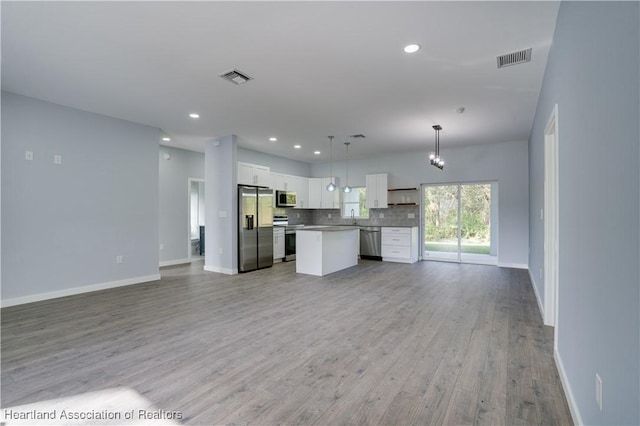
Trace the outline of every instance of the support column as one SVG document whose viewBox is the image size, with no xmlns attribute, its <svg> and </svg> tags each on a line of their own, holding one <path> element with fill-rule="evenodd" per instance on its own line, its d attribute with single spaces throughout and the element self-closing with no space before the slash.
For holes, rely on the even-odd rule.
<svg viewBox="0 0 640 426">
<path fill-rule="evenodd" d="M 237 252 L 238 248 L 237 217 L 238 212 L 237 199 L 237 144 L 235 134 L 207 141 L 205 147 L 205 263 L 204 270 L 228 274 L 238 274 Z"/>
</svg>

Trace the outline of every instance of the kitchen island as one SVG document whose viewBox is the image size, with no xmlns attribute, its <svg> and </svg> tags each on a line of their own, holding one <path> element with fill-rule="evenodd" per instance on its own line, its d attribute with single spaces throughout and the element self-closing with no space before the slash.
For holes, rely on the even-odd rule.
<svg viewBox="0 0 640 426">
<path fill-rule="evenodd" d="M 359 248 L 359 228 L 352 226 L 318 226 L 316 227 L 306 227 L 298 230 L 296 234 L 296 272 L 311 275 L 322 276 L 357 265 Z"/>
</svg>

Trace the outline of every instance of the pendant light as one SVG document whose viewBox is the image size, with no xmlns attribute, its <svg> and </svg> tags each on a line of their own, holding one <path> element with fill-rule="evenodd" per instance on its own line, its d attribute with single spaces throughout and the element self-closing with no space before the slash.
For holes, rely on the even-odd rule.
<svg viewBox="0 0 640 426">
<path fill-rule="evenodd" d="M 430 154 L 429 158 L 430 164 L 442 170 L 445 164 L 444 160 L 440 156 L 440 151 L 439 134 L 441 129 L 443 128 L 439 125 L 432 126 L 435 131 L 435 152 Z"/>
<path fill-rule="evenodd" d="M 335 191 L 336 187 L 336 186 L 333 181 L 334 177 L 333 176 L 333 163 L 332 144 L 334 136 L 328 136 L 328 137 L 330 141 L 330 172 L 331 178 L 330 176 L 331 181 L 326 187 L 327 191 L 331 192 Z"/>
<path fill-rule="evenodd" d="M 348 155 L 350 142 L 345 142 L 346 150 L 346 185 L 343 189 L 344 193 L 350 193 L 352 189 L 349 185 L 349 157 Z"/>
</svg>

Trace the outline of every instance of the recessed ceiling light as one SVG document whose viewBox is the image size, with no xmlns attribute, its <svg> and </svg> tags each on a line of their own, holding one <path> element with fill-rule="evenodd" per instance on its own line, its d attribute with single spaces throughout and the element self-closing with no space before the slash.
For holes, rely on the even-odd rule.
<svg viewBox="0 0 640 426">
<path fill-rule="evenodd" d="M 196 119 L 200 117 L 199 114 L 195 113 L 191 113 L 190 112 L 189 117 Z"/>
<path fill-rule="evenodd" d="M 410 44 L 404 47 L 404 52 L 409 53 L 413 53 L 417 52 L 420 48 L 420 46 L 416 44 Z"/>
<path fill-rule="evenodd" d="M 322 153 L 319 151 L 314 151 L 315 156 L 316 155 L 320 155 Z"/>
<path fill-rule="evenodd" d="M 171 139 L 170 137 L 169 137 L 163 137 L 162 140 L 167 142 L 172 140 Z"/>
<path fill-rule="evenodd" d="M 295 150 L 296 149 L 300 149 L 301 147 L 301 145 L 294 145 Z"/>
<path fill-rule="evenodd" d="M 277 141 L 277 138 L 275 137 L 271 137 L 270 136 L 269 141 L 273 142 Z"/>
</svg>

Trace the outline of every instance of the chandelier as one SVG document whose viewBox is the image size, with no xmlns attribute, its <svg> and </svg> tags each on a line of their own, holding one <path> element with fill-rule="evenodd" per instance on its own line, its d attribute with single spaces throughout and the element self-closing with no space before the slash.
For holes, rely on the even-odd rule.
<svg viewBox="0 0 640 426">
<path fill-rule="evenodd" d="M 439 125 L 432 126 L 435 131 L 435 152 L 431 153 L 429 157 L 430 164 L 442 170 L 445 164 L 444 160 L 440 156 L 440 145 L 439 134 L 441 129 L 443 128 Z"/>
</svg>

